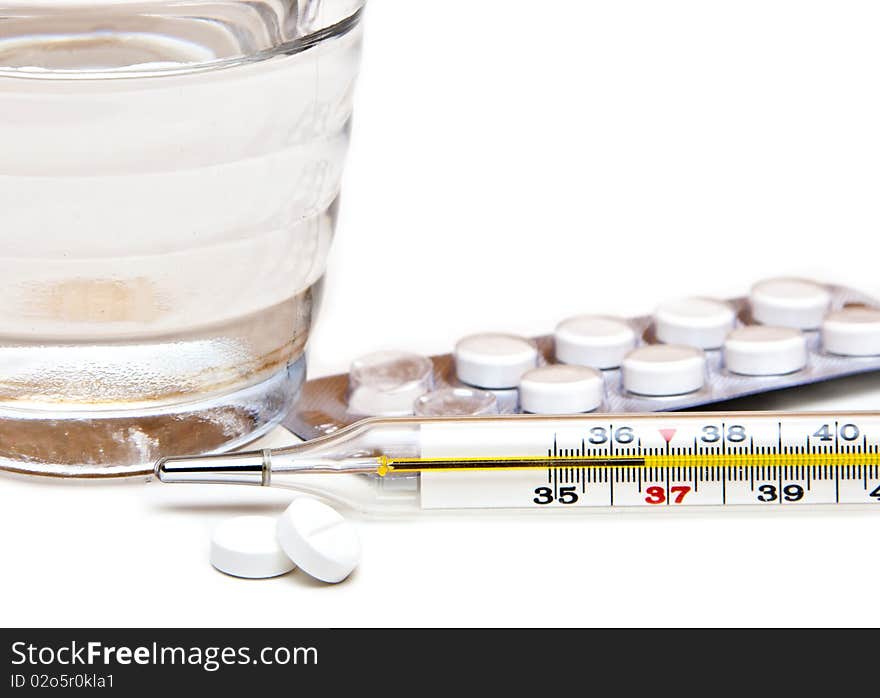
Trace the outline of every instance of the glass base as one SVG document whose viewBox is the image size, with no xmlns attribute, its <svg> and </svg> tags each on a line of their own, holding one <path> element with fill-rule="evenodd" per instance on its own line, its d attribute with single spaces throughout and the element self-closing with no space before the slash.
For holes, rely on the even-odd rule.
<svg viewBox="0 0 880 698">
<path fill-rule="evenodd" d="M 146 409 L 89 412 L 48 412 L 0 408 L 0 471 L 20 474 L 83 478 L 106 478 L 151 475 L 156 459 L 172 456 L 217 453 L 236 449 L 263 435 L 277 425 L 296 401 L 305 379 L 305 355 L 260 383 L 226 394 L 216 394 L 207 399 Z"/>
</svg>

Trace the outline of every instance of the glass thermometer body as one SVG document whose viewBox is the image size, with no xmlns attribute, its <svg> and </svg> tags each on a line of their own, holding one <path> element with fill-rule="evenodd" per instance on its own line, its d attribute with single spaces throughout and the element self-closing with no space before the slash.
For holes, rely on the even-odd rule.
<svg viewBox="0 0 880 698">
<path fill-rule="evenodd" d="M 671 413 L 553 416 L 369 419 L 326 437 L 283 449 L 214 456 L 168 459 L 158 462 L 155 473 L 162 482 L 231 483 L 286 487 L 319 496 L 364 512 L 386 514 L 456 509 L 530 509 L 552 511 L 602 507 L 781 506 L 812 504 L 880 504 L 880 412 L 786 413 Z"/>
</svg>

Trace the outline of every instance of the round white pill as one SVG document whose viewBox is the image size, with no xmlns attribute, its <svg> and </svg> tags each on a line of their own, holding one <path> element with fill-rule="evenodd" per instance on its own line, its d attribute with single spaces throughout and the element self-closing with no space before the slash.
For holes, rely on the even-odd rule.
<svg viewBox="0 0 880 698">
<path fill-rule="evenodd" d="M 361 545 L 355 529 L 346 519 L 330 506 L 310 497 L 301 496 L 294 500 L 277 521 L 277 538 L 282 549 L 299 568 L 311 576 L 328 583 L 337 583 L 348 577 L 358 564 L 361 553 Z"/>
<path fill-rule="evenodd" d="M 349 411 L 355 414 L 377 416 L 400 416 L 413 415 L 413 401 L 433 388 L 433 364 L 429 358 L 416 354 L 397 351 L 381 351 L 362 356 L 351 363 L 350 375 Z"/>
<path fill-rule="evenodd" d="M 451 416 L 472 416 L 499 413 L 498 401 L 495 395 L 491 392 L 467 388 L 445 388 L 417 398 L 415 405 L 415 415 L 420 416 L 430 417 Z"/>
<path fill-rule="evenodd" d="M 294 569 L 295 565 L 282 549 L 277 540 L 275 518 L 262 516 L 242 516 L 228 519 L 220 523 L 213 532 L 210 551 L 210 563 L 220 571 L 233 576 L 253 579 L 275 577 L 289 572 Z"/>
<path fill-rule="evenodd" d="M 537 365 L 538 353 L 534 344 L 528 340 L 517 336 L 493 333 L 487 333 L 468 336 L 460 340 L 455 347 L 454 354 L 457 376 L 464 383 L 481 388 L 500 389 L 516 387 L 523 373 Z"/>
<path fill-rule="evenodd" d="M 624 389 L 632 393 L 650 396 L 667 396 L 684 394 L 696 391 L 703 387 L 706 368 L 705 356 L 702 350 L 690 346 L 665 344 L 642 346 L 629 353 L 623 361 L 622 368 Z"/>
<path fill-rule="evenodd" d="M 808 356 L 806 340 L 801 331 L 791 328 L 763 326 L 749 326 L 736 329 L 730 333 L 724 345 L 724 360 L 726 368 L 731 372 L 744 375 L 757 376 L 784 375 L 800 370 L 806 365 Z"/>
<path fill-rule="evenodd" d="M 725 338 L 734 325 L 735 313 L 732 307 L 723 302 L 702 298 L 685 298 L 664 303 L 659 306 L 654 314 L 655 334 L 659 341 L 669 344 L 681 344 L 704 349 L 716 349 L 722 346 Z"/>
<path fill-rule="evenodd" d="M 869 356 L 880 355 L 880 310 L 864 307 L 850 307 L 830 314 L 826 317 L 822 325 L 822 340 L 825 351 L 836 354 L 847 356 Z"/>
<path fill-rule="evenodd" d="M 554 333 L 556 358 L 559 362 L 601 369 L 619 368 L 625 355 L 636 346 L 636 333 L 626 321 L 610 317 L 595 315 L 581 315 L 564 320 L 557 325 Z"/>
<path fill-rule="evenodd" d="M 538 414 L 572 414 L 593 411 L 601 405 L 604 397 L 604 379 L 597 370 L 582 366 L 555 364 L 532 369 L 524 374 L 520 383 L 520 403 L 523 411 Z"/>
<path fill-rule="evenodd" d="M 814 329 L 819 327 L 830 306 L 831 294 L 825 286 L 811 281 L 789 278 L 777 278 L 761 281 L 752 287 L 750 295 L 751 312 L 754 320 L 762 324 L 774 326 L 801 329 Z"/>
</svg>

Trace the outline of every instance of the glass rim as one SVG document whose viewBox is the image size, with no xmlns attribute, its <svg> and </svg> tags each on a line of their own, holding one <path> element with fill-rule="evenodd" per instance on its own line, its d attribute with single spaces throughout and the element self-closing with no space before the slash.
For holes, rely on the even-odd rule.
<svg viewBox="0 0 880 698">
<path fill-rule="evenodd" d="M 18 68 L 0 65 L 0 79 L 5 78 L 51 81 L 98 81 L 132 79 L 157 78 L 201 73 L 257 63 L 279 56 L 295 55 L 313 48 L 325 41 L 346 35 L 360 23 L 364 9 L 362 5 L 351 14 L 335 23 L 309 33 L 264 49 L 240 55 L 188 64 L 174 64 L 167 67 L 152 67 L 140 68 L 136 66 L 110 69 L 82 70 Z"/>
</svg>

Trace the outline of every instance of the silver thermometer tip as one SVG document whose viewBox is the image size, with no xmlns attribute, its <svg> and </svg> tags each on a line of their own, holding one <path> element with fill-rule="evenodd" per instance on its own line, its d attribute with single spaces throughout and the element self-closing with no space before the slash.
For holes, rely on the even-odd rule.
<svg viewBox="0 0 880 698">
<path fill-rule="evenodd" d="M 244 453 L 165 458 L 158 460 L 154 467 L 154 474 L 159 481 L 166 483 L 199 483 L 208 484 L 217 483 L 263 485 L 268 484 L 269 470 L 269 457 L 266 451 L 253 451 Z"/>
</svg>

